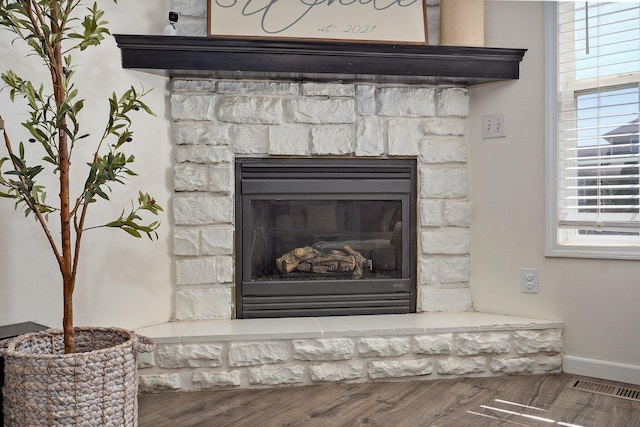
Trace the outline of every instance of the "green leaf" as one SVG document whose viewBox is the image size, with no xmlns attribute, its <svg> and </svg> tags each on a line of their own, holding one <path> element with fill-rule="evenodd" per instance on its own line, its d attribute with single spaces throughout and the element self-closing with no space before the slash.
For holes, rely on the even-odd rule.
<svg viewBox="0 0 640 427">
<path fill-rule="evenodd" d="M 138 238 L 142 237 L 140 233 L 134 229 L 132 228 L 126 227 L 122 227 L 122 229 L 131 235 Z"/>
</svg>

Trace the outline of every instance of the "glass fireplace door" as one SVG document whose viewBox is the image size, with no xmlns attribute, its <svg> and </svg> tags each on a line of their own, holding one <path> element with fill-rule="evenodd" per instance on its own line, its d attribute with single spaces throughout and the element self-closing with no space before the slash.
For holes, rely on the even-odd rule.
<svg viewBox="0 0 640 427">
<path fill-rule="evenodd" d="M 369 278 L 390 279 L 403 277 L 402 248 L 402 208 L 408 201 L 383 199 L 378 201 L 368 197 L 362 200 L 335 198 L 329 200 L 315 199 L 268 200 L 254 199 L 250 201 L 248 231 L 252 237 L 248 248 L 250 262 L 247 266 L 246 277 L 253 282 L 267 282 L 276 280 L 324 280 L 328 279 L 349 281 Z"/>
</svg>

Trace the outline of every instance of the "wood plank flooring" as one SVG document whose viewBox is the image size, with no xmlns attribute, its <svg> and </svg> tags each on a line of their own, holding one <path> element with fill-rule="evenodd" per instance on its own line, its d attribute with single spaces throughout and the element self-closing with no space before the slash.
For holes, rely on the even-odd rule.
<svg viewBox="0 0 640 427">
<path fill-rule="evenodd" d="M 540 426 L 589 427 L 640 427 L 640 402 L 568 388 L 568 384 L 578 379 L 624 386 L 637 390 L 640 386 L 635 386 L 565 374 L 552 375 L 378 383 L 328 385 L 252 390 L 229 390 L 202 392 L 154 394 L 141 394 L 139 401 L 139 427 L 228 426 L 286 427 L 303 426 L 360 426 L 491 427 Z"/>
</svg>

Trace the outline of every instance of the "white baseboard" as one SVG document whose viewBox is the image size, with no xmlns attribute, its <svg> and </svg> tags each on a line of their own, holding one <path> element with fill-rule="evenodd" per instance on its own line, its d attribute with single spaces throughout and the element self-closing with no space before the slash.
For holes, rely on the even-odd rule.
<svg viewBox="0 0 640 427">
<path fill-rule="evenodd" d="M 625 364 L 614 362 L 577 356 L 565 355 L 563 358 L 563 371 L 567 373 L 586 376 L 632 384 L 640 385 L 640 365 Z"/>
</svg>

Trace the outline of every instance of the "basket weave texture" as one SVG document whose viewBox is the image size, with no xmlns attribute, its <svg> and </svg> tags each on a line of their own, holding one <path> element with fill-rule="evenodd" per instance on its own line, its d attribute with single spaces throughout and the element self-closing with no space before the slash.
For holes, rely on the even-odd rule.
<svg viewBox="0 0 640 427">
<path fill-rule="evenodd" d="M 137 365 L 137 352 L 151 352 L 155 345 L 147 338 L 126 330 L 117 328 L 76 328 L 76 353 L 64 354 L 63 334 L 61 330 L 51 330 L 23 335 L 12 340 L 0 352 L 4 357 L 5 364 L 4 407 L 4 422 L 7 427 L 68 426 L 138 426 L 137 394 L 138 390 Z"/>
</svg>

